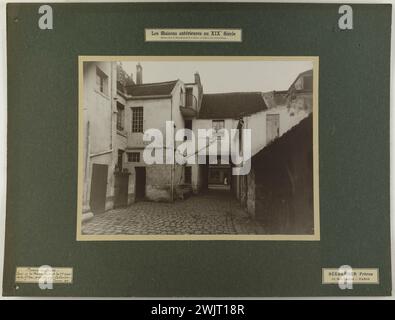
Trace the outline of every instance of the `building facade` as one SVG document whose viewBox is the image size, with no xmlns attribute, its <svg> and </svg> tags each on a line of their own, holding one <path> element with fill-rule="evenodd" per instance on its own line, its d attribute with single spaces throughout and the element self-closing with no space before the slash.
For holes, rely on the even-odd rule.
<svg viewBox="0 0 395 320">
<path fill-rule="evenodd" d="M 114 182 L 114 178 L 113 169 L 116 163 L 114 158 L 115 148 L 115 120 L 114 115 L 116 108 L 116 67 L 115 63 L 103 62 L 86 62 L 83 66 L 83 101 L 82 110 L 83 141 L 84 145 L 83 152 L 83 167 L 84 171 L 83 186 L 83 212 L 101 212 L 113 208 Z"/>
</svg>

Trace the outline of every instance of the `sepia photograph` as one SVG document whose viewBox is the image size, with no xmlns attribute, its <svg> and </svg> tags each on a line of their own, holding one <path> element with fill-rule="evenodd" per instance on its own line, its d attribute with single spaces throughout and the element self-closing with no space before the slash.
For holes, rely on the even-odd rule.
<svg viewBox="0 0 395 320">
<path fill-rule="evenodd" d="M 79 56 L 79 166 L 77 240 L 319 240 L 318 135 L 318 57 L 121 57 Z"/>
</svg>

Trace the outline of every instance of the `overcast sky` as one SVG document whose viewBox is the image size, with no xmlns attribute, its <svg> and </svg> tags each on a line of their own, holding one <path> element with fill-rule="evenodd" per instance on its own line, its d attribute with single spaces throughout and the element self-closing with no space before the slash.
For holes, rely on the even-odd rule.
<svg viewBox="0 0 395 320">
<path fill-rule="evenodd" d="M 161 61 L 157 62 L 147 61 L 140 61 L 143 68 L 143 83 L 159 82 L 168 81 L 179 79 L 185 83 L 194 82 L 194 72 L 199 72 L 205 93 L 236 92 L 286 90 L 291 85 L 299 73 L 313 68 L 312 61 L 187 61 L 175 62 Z M 136 65 L 139 61 L 123 61 L 122 65 L 124 69 L 128 74 L 133 73 L 133 78 L 135 81 Z"/>
</svg>

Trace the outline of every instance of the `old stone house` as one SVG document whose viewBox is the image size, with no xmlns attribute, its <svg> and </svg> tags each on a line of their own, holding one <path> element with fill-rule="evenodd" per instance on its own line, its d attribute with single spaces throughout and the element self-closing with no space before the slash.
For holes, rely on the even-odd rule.
<svg viewBox="0 0 395 320">
<path fill-rule="evenodd" d="M 147 144 L 143 139 L 143 134 L 147 129 L 154 128 L 159 129 L 166 139 L 166 120 L 174 122 L 175 130 L 182 128 L 192 129 L 192 121 L 196 116 L 201 103 L 203 89 L 200 80 L 199 74 L 194 74 L 194 83 L 185 83 L 178 79 L 159 83 L 142 83 L 143 71 L 141 64 L 136 65 L 136 80 L 129 76 L 114 62 L 86 62 L 83 67 L 84 99 L 83 111 L 84 159 L 84 186 L 83 211 L 101 212 L 114 207 L 124 206 L 141 199 L 145 199 L 157 201 L 174 199 L 181 194 L 188 191 L 183 186 L 192 186 L 193 171 L 191 167 L 174 164 L 162 164 L 146 165 L 143 159 L 143 151 Z"/>
</svg>

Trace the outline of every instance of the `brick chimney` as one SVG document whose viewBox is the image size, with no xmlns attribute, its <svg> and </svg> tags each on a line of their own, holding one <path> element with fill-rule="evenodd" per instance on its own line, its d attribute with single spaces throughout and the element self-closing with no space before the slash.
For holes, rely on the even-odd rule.
<svg viewBox="0 0 395 320">
<path fill-rule="evenodd" d="M 142 67 L 140 63 L 139 62 L 136 66 L 136 84 L 138 85 L 143 83 L 142 74 Z"/>
</svg>

